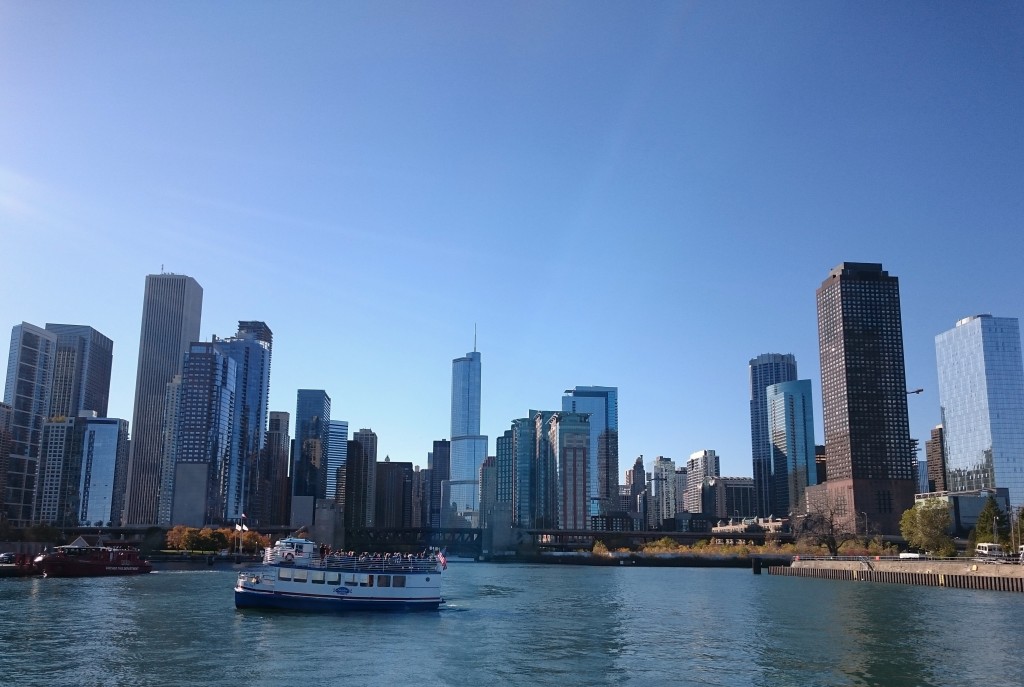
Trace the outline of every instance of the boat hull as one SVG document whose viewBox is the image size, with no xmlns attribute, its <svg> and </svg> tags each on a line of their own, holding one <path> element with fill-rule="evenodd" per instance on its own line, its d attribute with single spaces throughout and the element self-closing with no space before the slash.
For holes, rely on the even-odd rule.
<svg viewBox="0 0 1024 687">
<path fill-rule="evenodd" d="M 235 587 L 235 607 L 241 609 L 269 609 L 324 613 L 341 613 L 374 611 L 390 612 L 436 611 L 442 600 L 438 598 L 430 599 L 370 598 L 333 597 L 247 590 Z"/>
<path fill-rule="evenodd" d="M 145 574 L 151 572 L 152 568 L 150 564 L 141 562 L 130 565 L 110 565 L 112 564 L 56 561 L 47 562 L 45 561 L 37 564 L 44 577 L 85 577 L 118 576 Z"/>
</svg>

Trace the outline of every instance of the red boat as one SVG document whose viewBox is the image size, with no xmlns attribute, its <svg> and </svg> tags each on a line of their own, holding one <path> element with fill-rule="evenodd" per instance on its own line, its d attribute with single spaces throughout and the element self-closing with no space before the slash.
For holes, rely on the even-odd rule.
<svg viewBox="0 0 1024 687">
<path fill-rule="evenodd" d="M 99 546 L 83 546 L 70 545 L 56 547 L 37 556 L 34 561 L 35 566 L 44 577 L 80 577 L 146 574 L 152 571 L 152 565 L 140 557 L 139 552 L 134 549 Z"/>
</svg>

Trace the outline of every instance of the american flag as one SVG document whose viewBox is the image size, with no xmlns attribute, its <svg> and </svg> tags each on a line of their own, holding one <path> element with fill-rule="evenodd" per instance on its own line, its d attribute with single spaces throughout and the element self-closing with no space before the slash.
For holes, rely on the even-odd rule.
<svg viewBox="0 0 1024 687">
<path fill-rule="evenodd" d="M 437 556 L 437 560 L 442 564 L 442 570 L 446 570 L 447 567 L 446 558 L 443 551 L 439 551 Z"/>
</svg>

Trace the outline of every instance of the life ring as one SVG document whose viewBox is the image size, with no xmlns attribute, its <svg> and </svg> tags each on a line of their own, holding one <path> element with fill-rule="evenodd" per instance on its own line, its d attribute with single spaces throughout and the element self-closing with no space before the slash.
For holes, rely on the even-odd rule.
<svg viewBox="0 0 1024 687">
<path fill-rule="evenodd" d="M 293 562 L 294 560 L 294 554 L 290 552 L 285 554 L 284 559 L 287 562 Z"/>
</svg>

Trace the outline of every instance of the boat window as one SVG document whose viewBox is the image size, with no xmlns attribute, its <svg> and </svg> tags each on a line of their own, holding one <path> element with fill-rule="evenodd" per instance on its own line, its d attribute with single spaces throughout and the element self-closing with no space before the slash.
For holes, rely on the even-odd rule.
<svg viewBox="0 0 1024 687">
<path fill-rule="evenodd" d="M 388 575 L 377 575 L 377 587 L 391 587 L 391 577 Z"/>
<path fill-rule="evenodd" d="M 345 584 L 347 585 L 354 586 L 358 584 L 359 580 L 357 575 L 353 573 L 345 574 Z"/>
<path fill-rule="evenodd" d="M 406 575 L 394 575 L 392 578 L 392 586 L 397 587 L 406 587 Z"/>
<path fill-rule="evenodd" d="M 322 571 L 312 571 L 311 582 L 315 584 L 323 584 L 325 579 L 325 573 Z"/>
<path fill-rule="evenodd" d="M 280 568 L 278 571 L 278 579 L 283 580 L 292 580 L 292 569 L 288 568 Z"/>
<path fill-rule="evenodd" d="M 305 582 L 307 578 L 308 571 L 304 569 L 298 569 L 293 571 L 294 575 L 293 580 L 296 582 Z"/>
<path fill-rule="evenodd" d="M 361 575 L 359 585 L 361 587 L 373 587 L 374 575 Z"/>
<path fill-rule="evenodd" d="M 328 573 L 326 577 L 326 583 L 332 585 L 340 583 L 340 573 Z"/>
</svg>

